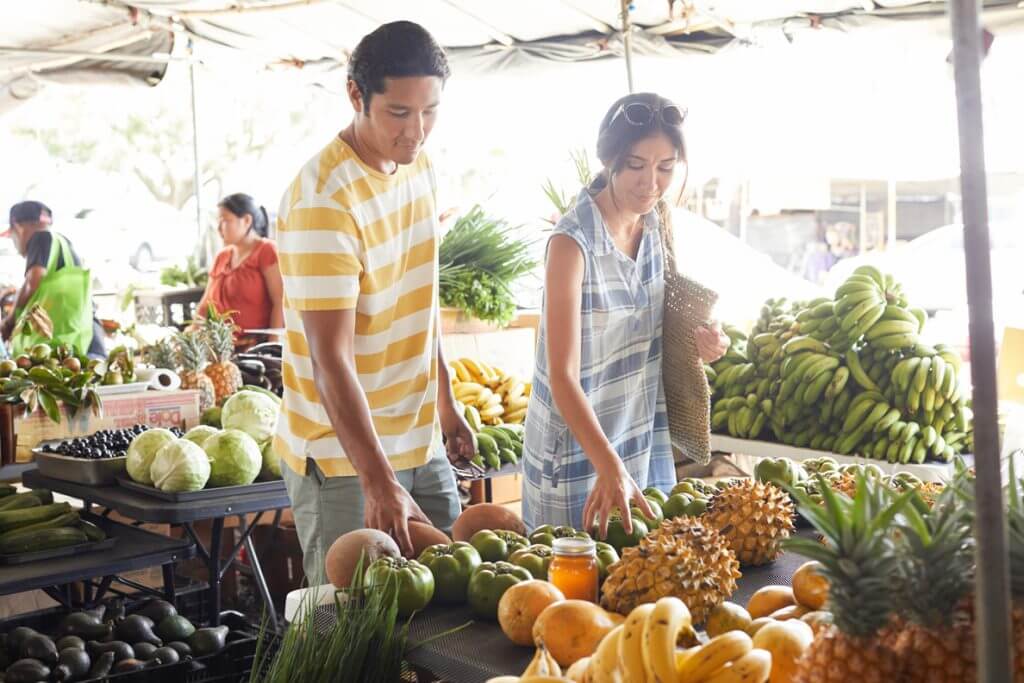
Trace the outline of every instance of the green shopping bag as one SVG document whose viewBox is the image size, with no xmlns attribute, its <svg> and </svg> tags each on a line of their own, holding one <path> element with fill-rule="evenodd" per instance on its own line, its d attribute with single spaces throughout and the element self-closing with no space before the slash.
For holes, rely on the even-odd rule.
<svg viewBox="0 0 1024 683">
<path fill-rule="evenodd" d="M 93 317 L 91 283 L 91 276 L 88 270 L 75 265 L 70 247 L 62 236 L 54 233 L 46 273 L 24 308 L 15 311 L 16 320 L 20 323 L 24 314 L 38 304 L 46 312 L 53 324 L 53 339 L 48 339 L 34 330 L 31 325 L 23 325 L 21 331 L 12 338 L 12 351 L 15 356 L 25 353 L 36 343 L 65 344 L 74 349 L 76 353 L 83 353 L 88 349 L 93 337 Z M 58 257 L 62 257 L 64 265 L 57 270 Z"/>
</svg>

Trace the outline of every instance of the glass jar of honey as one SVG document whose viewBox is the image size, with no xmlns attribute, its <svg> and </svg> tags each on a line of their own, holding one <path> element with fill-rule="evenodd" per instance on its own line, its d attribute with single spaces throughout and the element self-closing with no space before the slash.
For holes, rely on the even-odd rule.
<svg viewBox="0 0 1024 683">
<path fill-rule="evenodd" d="M 566 599 L 579 599 L 596 603 L 598 598 L 599 570 L 596 555 L 596 544 L 589 538 L 556 538 L 553 543 L 553 557 L 548 572 L 548 580 L 562 591 Z"/>
</svg>

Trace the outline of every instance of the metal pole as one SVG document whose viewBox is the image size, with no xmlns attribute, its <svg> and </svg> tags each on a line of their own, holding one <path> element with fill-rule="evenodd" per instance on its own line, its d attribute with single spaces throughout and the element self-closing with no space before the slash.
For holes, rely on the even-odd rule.
<svg viewBox="0 0 1024 683">
<path fill-rule="evenodd" d="M 1013 679 L 1008 563 L 998 439 L 995 343 L 992 319 L 992 292 L 983 132 L 980 70 L 982 53 L 979 20 L 980 0 L 950 0 L 950 9 L 954 48 L 954 63 L 961 163 L 961 178 L 973 396 L 977 510 L 975 524 L 977 570 L 975 594 L 976 620 L 976 640 L 979 683 L 1004 683 Z"/>
<path fill-rule="evenodd" d="M 196 208 L 197 244 L 201 243 L 203 236 L 201 199 L 201 173 L 199 151 L 199 140 L 197 106 L 196 73 L 196 66 L 193 60 L 189 65 L 189 75 L 191 110 L 193 132 L 194 180 L 195 204 Z M 190 56 L 194 56 L 194 46 L 191 38 L 188 43 L 188 49 Z"/>
<path fill-rule="evenodd" d="M 632 59 L 632 46 L 630 12 L 631 0 L 620 0 L 621 14 L 621 19 L 627 75 L 629 94 L 634 92 L 634 85 Z"/>
</svg>

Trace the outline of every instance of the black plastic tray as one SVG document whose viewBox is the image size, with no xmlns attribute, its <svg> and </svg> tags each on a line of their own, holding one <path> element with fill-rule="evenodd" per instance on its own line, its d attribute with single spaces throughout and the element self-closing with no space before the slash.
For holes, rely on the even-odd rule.
<svg viewBox="0 0 1024 683">
<path fill-rule="evenodd" d="M 117 537 L 109 537 L 104 540 L 33 552 L 8 555 L 0 554 L 0 565 L 18 565 L 26 563 L 78 555 L 113 548 L 117 541 Z"/>
<path fill-rule="evenodd" d="M 40 473 L 44 476 L 94 486 L 114 486 L 117 475 L 126 472 L 127 455 L 113 458 L 94 459 L 78 458 L 44 451 L 42 447 L 46 445 L 57 445 L 67 440 L 42 441 L 32 452 Z"/>
<path fill-rule="evenodd" d="M 187 492 L 164 492 L 154 487 L 137 483 L 133 481 L 125 475 L 120 475 L 116 477 L 118 485 L 135 492 L 140 493 L 171 502 L 180 503 L 222 497 L 228 495 L 242 495 L 269 491 L 284 490 L 284 480 L 259 481 L 246 485 L 208 488 L 197 491 Z"/>
</svg>

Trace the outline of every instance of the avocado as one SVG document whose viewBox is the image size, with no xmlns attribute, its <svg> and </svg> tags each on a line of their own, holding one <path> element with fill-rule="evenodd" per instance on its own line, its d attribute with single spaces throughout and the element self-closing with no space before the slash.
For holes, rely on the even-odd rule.
<svg viewBox="0 0 1024 683">
<path fill-rule="evenodd" d="M 133 658 L 123 660 L 115 664 L 112 671 L 113 675 L 139 671 L 145 668 L 145 662 Z"/>
<path fill-rule="evenodd" d="M 173 615 L 167 617 L 158 624 L 155 630 L 155 635 L 165 642 L 182 641 L 187 640 L 196 630 L 193 624 L 185 617 L 178 615 Z"/>
<path fill-rule="evenodd" d="M 59 652 L 61 652 L 66 649 L 76 649 L 84 651 L 86 647 L 85 641 L 81 638 L 77 636 L 64 636 L 56 641 L 56 645 Z"/>
<path fill-rule="evenodd" d="M 54 680 L 69 683 L 78 680 L 84 679 L 88 673 L 91 665 L 91 659 L 85 651 L 83 646 L 83 649 L 73 648 L 65 648 L 60 651 L 59 656 L 59 662 L 54 671 Z"/>
<path fill-rule="evenodd" d="M 161 665 L 174 664 L 180 661 L 182 657 L 178 651 L 174 648 L 168 646 L 160 648 L 155 651 L 149 661 L 156 661 Z"/>
<path fill-rule="evenodd" d="M 22 642 L 21 649 L 21 654 L 23 658 L 38 660 L 49 667 L 56 665 L 58 660 L 58 651 L 54 642 L 48 637 L 38 633 L 28 637 Z"/>
<path fill-rule="evenodd" d="M 25 640 L 30 637 L 38 634 L 35 630 L 27 627 L 16 627 L 7 635 L 6 642 L 8 653 L 15 659 L 20 658 L 20 654 L 22 645 Z"/>
<path fill-rule="evenodd" d="M 153 624 L 158 624 L 166 618 L 177 614 L 177 611 L 173 604 L 163 600 L 157 599 L 149 600 L 141 609 L 134 611 L 134 614 L 145 616 L 153 622 Z"/>
<path fill-rule="evenodd" d="M 174 642 L 168 643 L 167 647 L 171 648 L 177 652 L 181 659 L 191 658 L 192 652 L 192 648 L 185 642 L 178 641 Z"/>
<path fill-rule="evenodd" d="M 25 658 L 17 661 L 6 669 L 4 683 L 37 683 L 48 680 L 51 674 L 50 668 L 43 664 L 41 661 L 29 658 Z"/>
<path fill-rule="evenodd" d="M 247 630 L 251 626 L 247 618 L 240 612 L 233 610 L 225 610 L 219 613 L 218 624 L 227 625 L 231 630 Z"/>
<path fill-rule="evenodd" d="M 150 660 L 158 648 L 153 644 L 145 642 L 141 642 L 133 644 L 133 649 L 135 653 L 135 657 L 140 660 L 145 661 Z"/>
<path fill-rule="evenodd" d="M 101 643 L 96 641 L 90 641 L 87 645 L 88 651 L 92 657 L 97 658 L 102 654 L 113 653 L 115 658 L 114 661 L 117 662 L 127 659 L 131 659 L 135 657 L 134 649 L 127 642 L 119 641 L 113 641 L 105 643 Z"/>
<path fill-rule="evenodd" d="M 227 635 L 229 631 L 228 626 L 219 626 L 199 629 L 188 639 L 188 643 L 192 649 L 194 656 L 201 657 L 218 653 L 225 647 Z"/>
<path fill-rule="evenodd" d="M 89 680 L 101 678 L 107 675 L 110 671 L 115 661 L 115 652 L 109 651 L 101 654 L 94 660 L 90 669 L 87 675 Z"/>
<path fill-rule="evenodd" d="M 138 614 L 134 614 L 118 622 L 115 628 L 115 633 L 118 639 L 130 643 L 144 642 L 153 644 L 158 647 L 162 645 L 162 640 L 153 633 L 153 624 L 152 620 L 145 616 Z"/>
<path fill-rule="evenodd" d="M 75 635 L 87 640 L 100 640 L 110 634 L 111 630 L 109 625 L 103 623 L 98 616 L 87 612 L 76 612 L 67 616 L 60 624 L 58 632 L 62 635 Z"/>
</svg>

